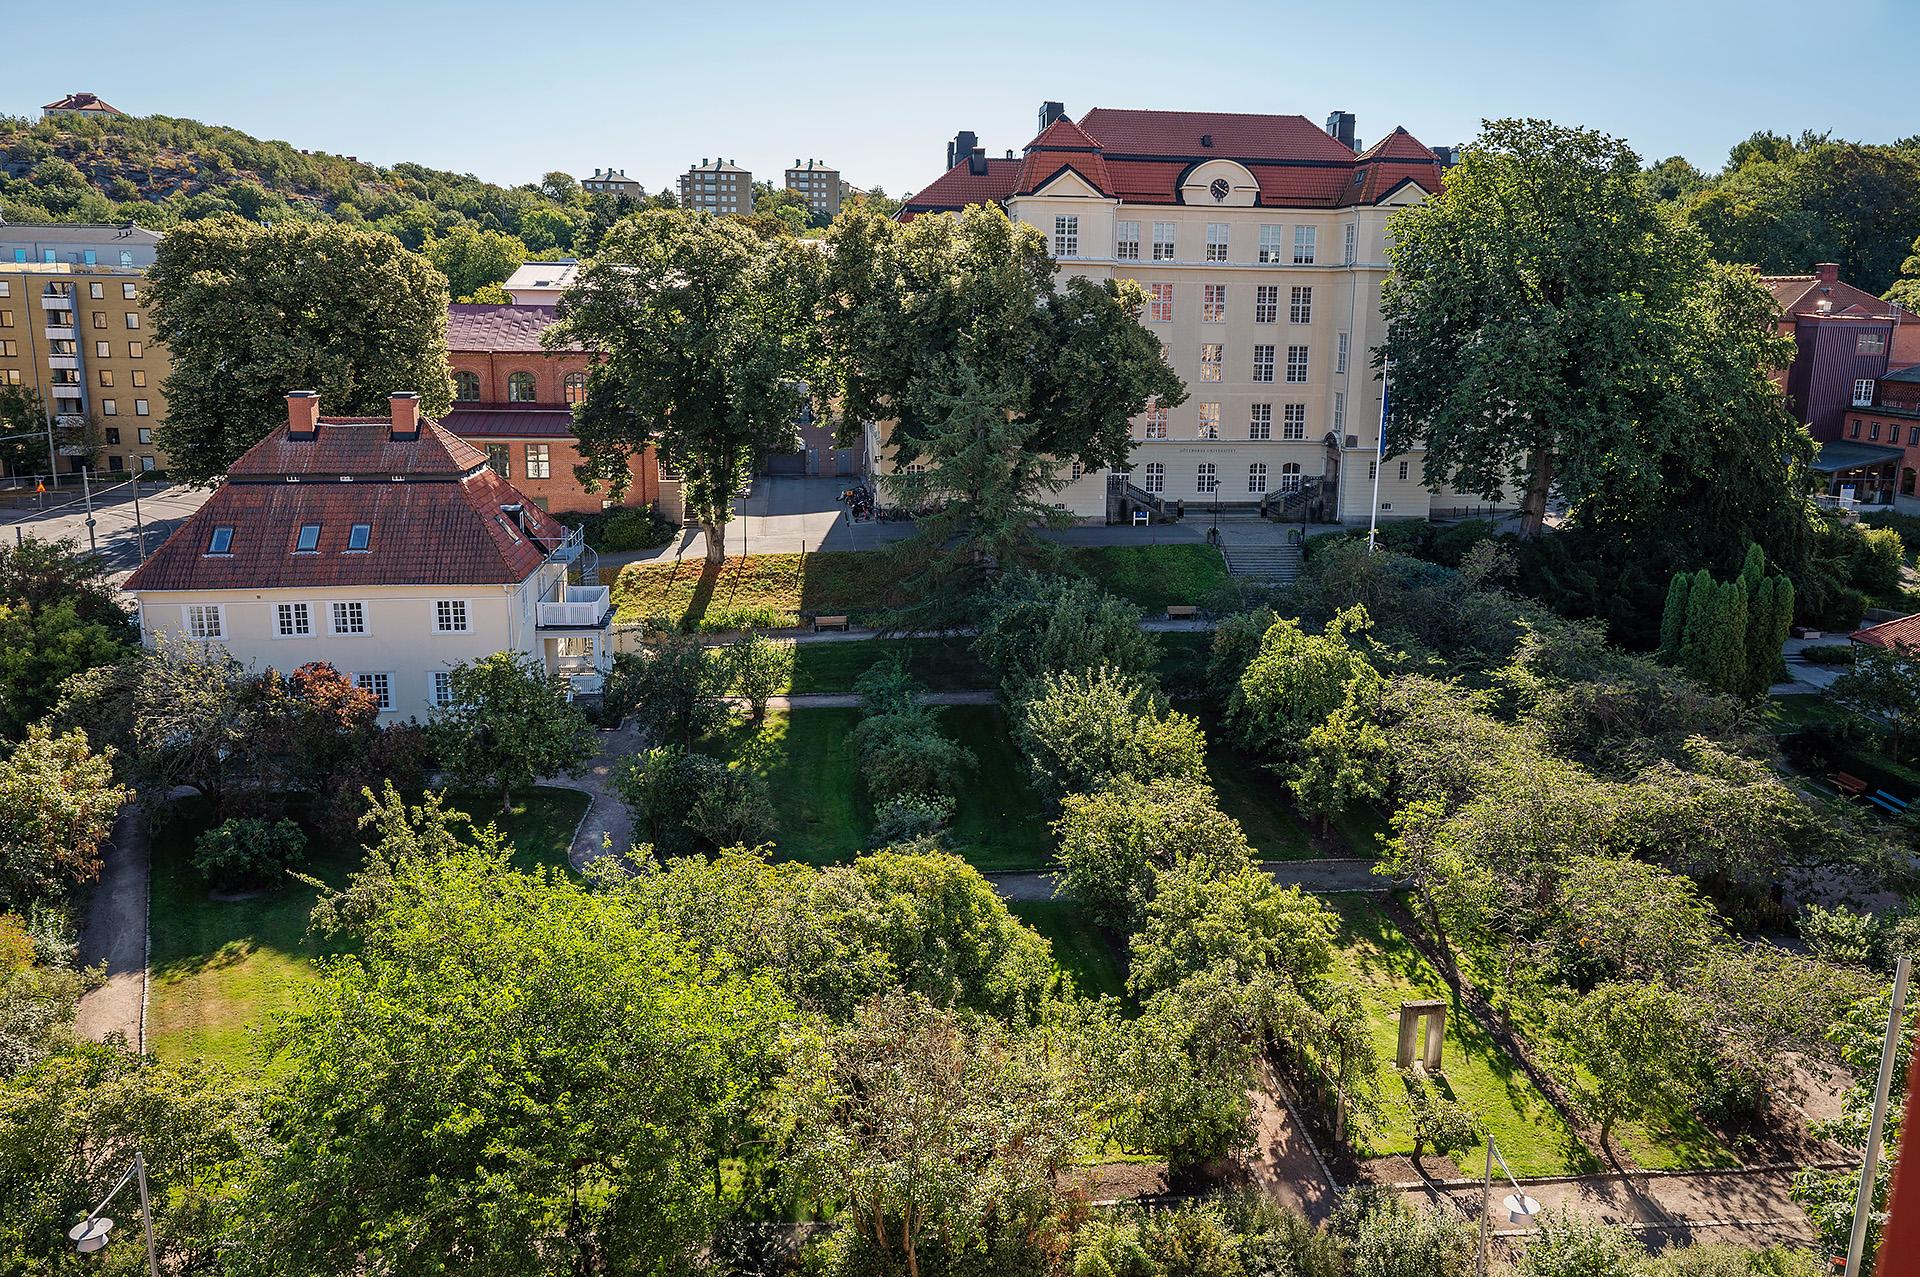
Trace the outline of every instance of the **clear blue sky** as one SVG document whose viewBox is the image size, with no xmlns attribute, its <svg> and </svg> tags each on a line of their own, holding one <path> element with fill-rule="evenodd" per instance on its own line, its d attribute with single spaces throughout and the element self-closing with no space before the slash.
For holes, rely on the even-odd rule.
<svg viewBox="0 0 1920 1277">
<path fill-rule="evenodd" d="M 105 0 L 68 22 L 33 0 L 0 0 L 0 32 L 46 42 L 37 53 L 9 59 L 0 111 L 24 115 L 69 90 L 93 90 L 127 112 L 184 116 L 381 163 L 409 160 L 517 184 L 556 168 L 580 175 L 609 162 L 655 190 L 698 158 L 724 156 L 772 178 L 795 157 L 820 156 L 857 185 L 881 184 L 894 195 L 923 186 L 943 169 L 945 140 L 971 127 L 994 156 L 1029 140 L 1040 101 L 1061 99 L 1076 118 L 1092 105 L 1297 113 L 1319 122 L 1333 108 L 1355 111 L 1363 143 L 1402 123 L 1430 145 L 1470 139 L 1482 117 L 1531 114 L 1619 134 L 1648 159 L 1677 153 L 1716 169 L 1733 143 L 1759 127 L 1883 141 L 1920 130 L 1904 80 L 1920 0 L 1859 0 L 1843 5 L 1667 0 L 1247 3 L 1229 0 L 1088 4 L 1007 3 L 771 4 L 742 0 L 648 3 L 328 0 L 296 5 L 277 0 Z"/>
</svg>

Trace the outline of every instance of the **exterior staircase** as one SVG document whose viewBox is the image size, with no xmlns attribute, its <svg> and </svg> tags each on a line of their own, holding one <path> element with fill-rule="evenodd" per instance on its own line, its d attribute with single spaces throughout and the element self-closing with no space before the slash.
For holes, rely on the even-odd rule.
<svg viewBox="0 0 1920 1277">
<path fill-rule="evenodd" d="M 1284 541 L 1256 543 L 1223 543 L 1222 549 L 1230 575 L 1255 580 L 1279 583 L 1291 582 L 1299 575 L 1302 559 L 1301 546 Z"/>
</svg>

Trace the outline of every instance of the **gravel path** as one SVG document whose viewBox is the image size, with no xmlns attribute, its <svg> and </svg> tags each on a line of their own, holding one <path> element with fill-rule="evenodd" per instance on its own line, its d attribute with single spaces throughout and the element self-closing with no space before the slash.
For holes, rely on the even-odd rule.
<svg viewBox="0 0 1920 1277">
<path fill-rule="evenodd" d="M 864 703 L 861 697 L 852 693 L 805 693 L 801 694 L 772 696 L 767 703 L 770 710 L 797 710 L 831 708 L 858 708 Z M 997 697 L 994 692 L 986 690 L 965 690 L 945 692 L 922 692 L 917 697 L 919 703 L 931 705 L 988 705 L 996 703 Z M 744 708 L 748 702 L 742 697 L 727 697 L 728 702 Z"/>
<path fill-rule="evenodd" d="M 87 919 L 79 937 L 80 962 L 85 966 L 104 965 L 107 981 L 83 996 L 78 1006 L 74 1031 L 85 1040 L 103 1041 L 117 1033 L 136 1050 L 144 1049 L 144 1024 L 148 947 L 149 852 L 147 820 L 136 804 L 130 804 L 121 811 L 103 856 L 102 871 L 90 898 Z"/>
</svg>

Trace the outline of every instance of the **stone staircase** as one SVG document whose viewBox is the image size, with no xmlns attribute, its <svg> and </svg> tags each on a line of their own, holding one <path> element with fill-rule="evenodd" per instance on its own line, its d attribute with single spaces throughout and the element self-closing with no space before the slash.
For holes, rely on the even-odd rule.
<svg viewBox="0 0 1920 1277">
<path fill-rule="evenodd" d="M 1302 559 L 1301 546 L 1283 541 L 1234 544 L 1230 542 L 1221 545 L 1229 572 L 1233 576 L 1278 583 L 1291 582 L 1299 575 Z"/>
</svg>

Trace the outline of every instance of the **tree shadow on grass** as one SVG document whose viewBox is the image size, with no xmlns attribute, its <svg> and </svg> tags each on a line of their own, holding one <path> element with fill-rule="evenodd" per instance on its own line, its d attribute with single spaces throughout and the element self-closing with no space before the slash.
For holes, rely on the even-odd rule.
<svg viewBox="0 0 1920 1277">
<path fill-rule="evenodd" d="M 173 960 L 155 968 L 153 975 L 157 981 L 187 978 L 240 965 L 256 952 L 260 946 L 253 937 L 242 937 L 226 941 L 211 952 Z"/>
<path fill-rule="evenodd" d="M 690 632 L 698 629 L 699 623 L 705 616 L 718 584 L 719 575 L 723 565 L 701 560 L 700 573 L 682 616 L 681 627 Z"/>
</svg>

